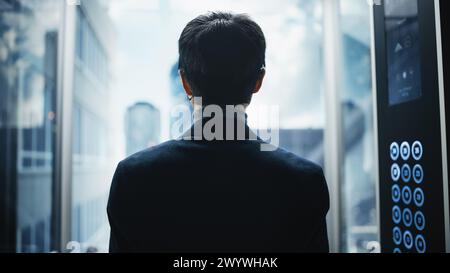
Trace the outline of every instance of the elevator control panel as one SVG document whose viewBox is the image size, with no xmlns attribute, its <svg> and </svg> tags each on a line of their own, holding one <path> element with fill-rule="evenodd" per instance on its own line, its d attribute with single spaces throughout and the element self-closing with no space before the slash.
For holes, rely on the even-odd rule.
<svg viewBox="0 0 450 273">
<path fill-rule="evenodd" d="M 446 229 L 445 222 L 448 202 L 444 193 L 449 188 L 444 184 L 443 169 L 443 148 L 441 136 L 441 122 L 440 97 L 438 76 L 435 15 L 435 2 L 428 0 L 383 0 L 380 5 L 374 6 L 374 28 L 377 113 L 379 173 L 379 190 L 378 194 L 381 252 L 396 253 L 446 252 Z"/>
<path fill-rule="evenodd" d="M 411 143 L 404 141 L 395 141 L 390 144 L 389 149 L 391 168 L 391 177 L 392 213 L 392 221 L 394 225 L 392 232 L 392 240 L 396 246 L 392 252 L 401 253 L 402 249 L 424 253 L 427 249 L 426 236 L 423 232 L 426 226 L 426 218 L 422 210 L 425 203 L 425 195 L 422 186 L 424 179 L 424 173 L 422 165 L 422 160 L 424 152 L 422 142 L 418 140 Z"/>
</svg>

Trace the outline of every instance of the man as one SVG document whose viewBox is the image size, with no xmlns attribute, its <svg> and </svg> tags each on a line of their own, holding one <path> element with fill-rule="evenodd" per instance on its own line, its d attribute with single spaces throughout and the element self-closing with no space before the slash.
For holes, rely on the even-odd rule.
<svg viewBox="0 0 450 273">
<path fill-rule="evenodd" d="M 183 86 L 195 109 L 193 127 L 177 140 L 172 140 L 130 156 L 119 164 L 113 179 L 108 206 L 108 214 L 111 227 L 110 252 L 329 252 L 325 217 L 329 208 L 328 192 L 322 169 L 317 165 L 281 149 L 261 149 L 266 144 L 248 128 L 244 111 L 254 94 L 260 90 L 265 73 L 265 38 L 259 26 L 247 16 L 218 12 L 199 16 L 186 25 L 179 40 L 179 68 Z M 230 106 L 237 106 L 233 113 L 202 115 L 207 107 L 214 105 L 216 109 L 225 109 Z M 206 130 L 211 119 L 218 117 L 222 120 Z M 224 126 L 233 120 L 233 127 Z"/>
</svg>

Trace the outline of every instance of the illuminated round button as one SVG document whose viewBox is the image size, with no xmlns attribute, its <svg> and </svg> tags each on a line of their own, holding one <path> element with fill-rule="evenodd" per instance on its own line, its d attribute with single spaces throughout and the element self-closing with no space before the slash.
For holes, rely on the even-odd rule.
<svg viewBox="0 0 450 273">
<path fill-rule="evenodd" d="M 408 164 L 404 164 L 401 169 L 401 176 L 403 181 L 405 182 L 409 182 L 411 178 L 411 169 L 409 165 Z"/>
<path fill-rule="evenodd" d="M 396 161 L 398 159 L 399 155 L 399 147 L 398 143 L 394 142 L 392 144 L 391 142 L 390 149 L 390 156 L 393 161 Z"/>
<path fill-rule="evenodd" d="M 403 241 L 406 248 L 411 249 L 413 247 L 414 241 L 413 237 L 410 231 L 405 231 L 403 235 Z"/>
<path fill-rule="evenodd" d="M 409 227 L 411 226 L 413 221 L 413 217 L 412 213 L 410 209 L 407 208 L 403 210 L 403 214 L 402 215 L 403 221 L 405 225 L 405 226 Z"/>
<path fill-rule="evenodd" d="M 423 168 L 419 165 L 418 164 L 414 166 L 413 169 L 412 174 L 413 172 L 413 177 L 414 181 L 418 184 L 422 183 L 424 175 Z"/>
<path fill-rule="evenodd" d="M 393 241 L 396 245 L 400 245 L 402 241 L 402 234 L 400 228 L 396 227 L 394 227 L 393 232 Z"/>
<path fill-rule="evenodd" d="M 391 167 L 391 177 L 393 181 L 398 181 L 400 177 L 400 168 L 398 164 L 396 163 L 394 163 Z"/>
<path fill-rule="evenodd" d="M 424 230 L 425 226 L 425 217 L 422 212 L 418 211 L 417 211 L 414 216 L 414 219 L 415 227 L 420 231 Z"/>
<path fill-rule="evenodd" d="M 425 253 L 426 251 L 426 242 L 423 236 L 421 235 L 417 235 L 415 239 L 415 247 L 418 253 Z"/>
<path fill-rule="evenodd" d="M 392 210 L 392 217 L 393 221 L 395 224 L 399 224 L 401 221 L 401 216 L 402 214 L 400 208 L 398 206 L 394 206 Z"/>
<path fill-rule="evenodd" d="M 422 145 L 420 141 L 416 141 L 412 144 L 411 149 L 412 157 L 417 161 L 419 161 L 422 157 L 423 153 L 423 149 Z"/>
<path fill-rule="evenodd" d="M 401 253 L 401 250 L 399 248 L 395 248 L 393 251 L 393 253 Z"/>
<path fill-rule="evenodd" d="M 424 194 L 421 188 L 416 188 L 413 195 L 414 197 L 414 202 L 416 206 L 421 207 L 423 206 L 424 202 Z"/>
<path fill-rule="evenodd" d="M 402 143 L 400 147 L 400 154 L 403 160 L 405 160 L 405 161 L 409 159 L 410 155 L 410 148 L 409 143 L 405 141 L 405 142 Z"/>
<path fill-rule="evenodd" d="M 406 187 L 403 187 L 402 192 L 402 199 L 404 204 L 409 205 L 411 203 L 412 199 L 412 194 L 411 190 L 408 186 L 404 186 Z"/>
<path fill-rule="evenodd" d="M 401 197 L 401 191 L 399 186 L 397 185 L 393 185 L 392 188 L 392 200 L 396 203 L 398 203 L 400 201 Z"/>
</svg>

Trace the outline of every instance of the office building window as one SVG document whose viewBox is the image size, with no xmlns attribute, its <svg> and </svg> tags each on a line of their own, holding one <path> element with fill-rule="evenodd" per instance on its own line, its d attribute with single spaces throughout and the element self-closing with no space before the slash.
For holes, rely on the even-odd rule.
<svg viewBox="0 0 450 273">
<path fill-rule="evenodd" d="M 48 252 L 55 249 L 57 226 L 54 221 L 54 196 L 55 182 L 54 178 L 55 162 L 56 102 L 58 70 L 57 66 L 58 42 L 62 20 L 61 16 L 62 6 L 58 0 L 24 1 L 1 1 L 0 10 L 0 146 L 0 179 L 2 218 L 2 232 L 9 227 L 14 227 L 15 234 L 10 243 L 0 246 L 0 249 L 21 252 Z"/>
</svg>

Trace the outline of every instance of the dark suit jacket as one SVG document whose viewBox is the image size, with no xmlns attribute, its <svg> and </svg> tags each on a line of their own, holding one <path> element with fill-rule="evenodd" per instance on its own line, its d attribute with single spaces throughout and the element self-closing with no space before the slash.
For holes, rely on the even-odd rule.
<svg viewBox="0 0 450 273">
<path fill-rule="evenodd" d="M 270 152 L 260 152 L 261 139 L 239 141 L 216 141 L 172 140 L 133 155 L 119 163 L 112 182 L 107 211 L 111 228 L 110 252 L 325 252 L 329 251 L 325 216 L 329 208 L 329 197 L 326 183 L 321 167 L 282 149 Z"/>
</svg>

